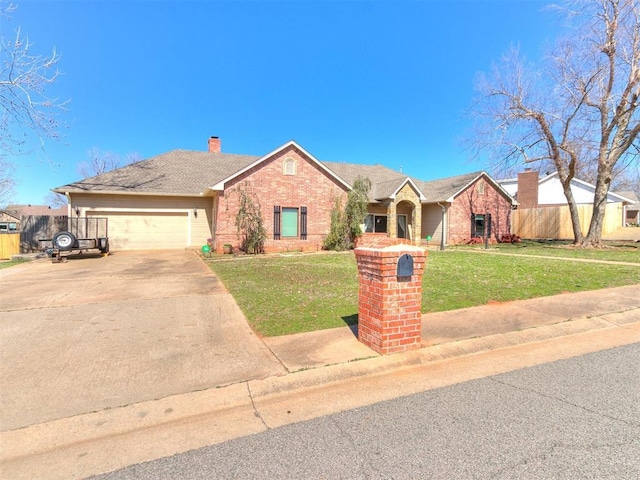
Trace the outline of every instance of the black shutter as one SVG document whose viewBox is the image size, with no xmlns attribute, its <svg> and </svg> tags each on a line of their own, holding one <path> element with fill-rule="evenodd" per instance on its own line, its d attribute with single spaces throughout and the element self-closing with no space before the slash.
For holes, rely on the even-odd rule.
<svg viewBox="0 0 640 480">
<path fill-rule="evenodd" d="M 471 238 L 476 237 L 476 231 L 475 214 L 473 213 L 471 213 Z"/>
<path fill-rule="evenodd" d="M 303 205 L 300 209 L 300 236 L 301 240 L 307 240 L 307 207 Z"/>
<path fill-rule="evenodd" d="M 280 226 L 281 222 L 280 217 L 280 213 L 281 211 L 280 206 L 274 206 L 274 222 L 273 226 L 274 236 L 274 240 L 280 240 Z"/>
<path fill-rule="evenodd" d="M 486 223 L 485 228 L 487 232 L 487 234 L 486 234 L 488 238 L 491 237 L 491 230 L 492 226 L 491 215 L 490 213 L 487 213 L 485 217 L 486 221 L 484 222 Z"/>
</svg>

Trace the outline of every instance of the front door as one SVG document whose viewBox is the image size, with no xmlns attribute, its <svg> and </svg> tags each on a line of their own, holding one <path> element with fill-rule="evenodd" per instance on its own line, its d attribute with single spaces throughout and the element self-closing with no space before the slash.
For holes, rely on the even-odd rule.
<svg viewBox="0 0 640 480">
<path fill-rule="evenodd" d="M 398 214 L 397 217 L 397 238 L 408 238 L 407 231 L 407 215 L 405 214 Z"/>
</svg>

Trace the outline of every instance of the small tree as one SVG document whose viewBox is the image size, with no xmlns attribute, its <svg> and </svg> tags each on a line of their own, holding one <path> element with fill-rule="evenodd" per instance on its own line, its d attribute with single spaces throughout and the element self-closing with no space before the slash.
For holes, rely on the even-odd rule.
<svg viewBox="0 0 640 480">
<path fill-rule="evenodd" d="M 371 187 L 371 183 L 369 179 L 358 177 L 354 182 L 352 190 L 348 191 L 347 202 L 343 211 L 341 200 L 337 198 L 332 209 L 331 216 L 331 224 L 330 231 L 324 242 L 323 247 L 328 250 L 332 250 L 341 251 L 353 248 L 358 237 L 362 235 L 362 231 L 361 226 L 364 222 L 369 202 L 368 195 Z"/>
<path fill-rule="evenodd" d="M 263 225 L 263 221 L 259 202 L 255 194 L 251 194 L 240 186 L 235 189 L 239 196 L 239 209 L 235 219 L 235 223 L 238 235 L 240 239 L 240 249 L 247 253 L 256 254 L 264 252 L 264 244 L 266 240 L 266 231 Z"/>
<path fill-rule="evenodd" d="M 329 233 L 323 243 L 323 249 L 327 250 L 342 251 L 349 249 L 352 245 L 347 224 L 345 220 L 345 215 L 340 198 L 336 198 L 331 211 L 331 224 Z"/>
<path fill-rule="evenodd" d="M 348 192 L 347 202 L 345 209 L 345 221 L 348 227 L 351 244 L 355 244 L 356 239 L 363 234 L 361 227 L 365 220 L 368 210 L 368 205 L 369 201 L 368 196 L 371 186 L 370 179 L 358 177 L 354 182 L 352 190 Z"/>
</svg>

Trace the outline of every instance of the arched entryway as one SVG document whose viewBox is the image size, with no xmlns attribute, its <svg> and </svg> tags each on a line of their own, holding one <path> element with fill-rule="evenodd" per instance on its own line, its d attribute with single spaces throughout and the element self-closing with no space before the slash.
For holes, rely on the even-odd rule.
<svg viewBox="0 0 640 480">
<path fill-rule="evenodd" d="M 416 213 L 415 206 L 411 201 L 402 200 L 396 206 L 396 219 L 395 223 L 396 231 L 396 237 L 407 239 L 414 241 L 415 239 L 415 228 L 416 224 L 415 211 Z"/>
</svg>

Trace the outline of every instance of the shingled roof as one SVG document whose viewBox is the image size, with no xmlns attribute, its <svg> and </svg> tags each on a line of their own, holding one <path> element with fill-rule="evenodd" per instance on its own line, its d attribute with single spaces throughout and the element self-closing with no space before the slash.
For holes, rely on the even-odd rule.
<svg viewBox="0 0 640 480">
<path fill-rule="evenodd" d="M 425 182 L 419 182 L 419 187 L 423 192 L 426 198 L 426 203 L 449 202 L 480 176 L 485 173 L 481 171 Z"/>
<path fill-rule="evenodd" d="M 208 187 L 217 180 L 227 177 L 255 161 L 258 157 L 254 156 L 183 150 L 176 150 L 122 167 L 106 173 L 56 188 L 54 191 L 59 193 L 70 192 L 74 193 L 85 192 L 197 196 L 207 191 Z"/>
<path fill-rule="evenodd" d="M 76 193 L 89 192 L 96 193 L 187 196 L 200 196 L 208 192 L 211 187 L 232 178 L 240 172 L 267 157 L 210 152 L 183 150 L 175 150 L 149 159 L 137 162 L 109 172 L 65 185 L 54 189 L 58 193 Z M 352 185 L 358 177 L 367 178 L 371 181 L 372 186 L 369 197 L 372 203 L 392 197 L 405 182 L 409 180 L 419 189 L 423 203 L 432 203 L 449 201 L 485 172 L 475 172 L 463 175 L 425 182 L 381 165 L 367 165 L 336 162 L 322 162 L 314 159 L 348 186 Z"/>
</svg>

